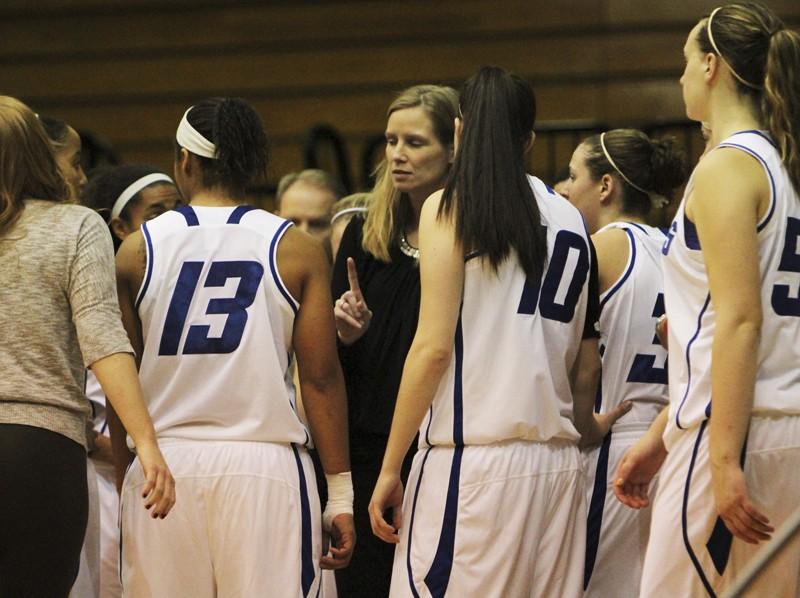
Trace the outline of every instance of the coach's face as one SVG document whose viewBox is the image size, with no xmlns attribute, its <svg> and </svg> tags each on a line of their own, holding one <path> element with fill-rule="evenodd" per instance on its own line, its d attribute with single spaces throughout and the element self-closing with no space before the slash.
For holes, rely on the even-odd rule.
<svg viewBox="0 0 800 598">
<path fill-rule="evenodd" d="M 386 159 L 395 189 L 406 194 L 414 201 L 423 201 L 433 192 L 443 187 L 453 156 L 452 145 L 443 143 L 436 135 L 431 119 L 422 107 L 414 107 L 394 111 L 389 117 L 385 133 L 386 141 Z"/>
</svg>

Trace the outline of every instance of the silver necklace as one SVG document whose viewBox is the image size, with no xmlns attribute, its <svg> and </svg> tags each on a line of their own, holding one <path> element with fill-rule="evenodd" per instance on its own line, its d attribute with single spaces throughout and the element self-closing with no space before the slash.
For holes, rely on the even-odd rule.
<svg viewBox="0 0 800 598">
<path fill-rule="evenodd" d="M 407 240 L 404 231 L 400 234 L 399 247 L 401 252 L 405 255 L 414 259 L 415 260 L 419 260 L 420 250 L 410 245 Z"/>
</svg>

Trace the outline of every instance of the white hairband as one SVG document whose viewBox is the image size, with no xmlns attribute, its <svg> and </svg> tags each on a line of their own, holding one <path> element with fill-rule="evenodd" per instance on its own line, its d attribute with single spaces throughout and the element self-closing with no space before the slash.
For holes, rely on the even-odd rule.
<svg viewBox="0 0 800 598">
<path fill-rule="evenodd" d="M 615 163 L 611 157 L 604 143 L 605 131 L 600 136 L 600 142 L 602 150 L 606 158 L 615 171 L 633 188 L 648 196 L 648 197 L 653 205 L 659 208 L 663 207 L 669 203 L 669 199 L 661 195 L 654 192 L 648 191 L 632 182 L 620 169 Z"/>
<path fill-rule="evenodd" d="M 369 210 L 365 207 L 350 207 L 352 208 L 347 208 L 340 211 L 333 215 L 330 222 L 332 224 L 339 218 L 345 215 L 350 214 L 361 213 L 365 213 Z"/>
<path fill-rule="evenodd" d="M 179 124 L 176 134 L 176 140 L 180 146 L 197 155 L 212 159 L 216 158 L 216 146 L 196 130 L 188 121 L 187 116 L 192 108 L 191 106 L 184 114 Z"/>
<path fill-rule="evenodd" d="M 153 173 L 139 178 L 128 186 L 119 196 L 116 200 L 112 208 L 109 220 L 119 217 L 120 214 L 133 197 L 142 190 L 152 184 L 158 182 L 166 182 L 174 185 L 173 180 L 165 174 L 161 173 Z"/>
<path fill-rule="evenodd" d="M 759 86 L 749 82 L 739 75 L 727 61 L 717 46 L 714 40 L 711 26 L 713 17 L 723 7 L 718 7 L 713 10 L 708 18 L 707 25 L 707 34 L 712 47 L 723 63 L 727 66 L 731 73 L 739 82 L 748 87 L 758 90 L 763 89 L 763 86 Z"/>
</svg>

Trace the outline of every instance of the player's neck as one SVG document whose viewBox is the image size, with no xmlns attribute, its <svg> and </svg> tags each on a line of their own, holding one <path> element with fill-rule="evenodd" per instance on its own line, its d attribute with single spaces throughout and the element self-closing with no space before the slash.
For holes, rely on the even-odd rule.
<svg viewBox="0 0 800 598">
<path fill-rule="evenodd" d="M 227 207 L 239 205 L 243 202 L 240 199 L 234 198 L 223 190 L 215 189 L 202 189 L 193 194 L 190 199 L 190 205 L 195 206 L 218 207 Z"/>
</svg>

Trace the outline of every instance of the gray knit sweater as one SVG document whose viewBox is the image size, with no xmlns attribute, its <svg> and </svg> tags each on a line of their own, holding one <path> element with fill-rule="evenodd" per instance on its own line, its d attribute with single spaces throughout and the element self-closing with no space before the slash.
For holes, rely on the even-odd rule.
<svg viewBox="0 0 800 598">
<path fill-rule="evenodd" d="M 28 199 L 21 216 L 9 231 L 0 237 L 0 423 L 24 424 L 55 431 L 86 447 L 85 421 L 90 409 L 84 393 L 85 368 L 99 359 L 115 353 L 132 351 L 121 320 L 117 299 L 112 241 L 107 227 L 100 216 L 85 207 Z"/>
</svg>

